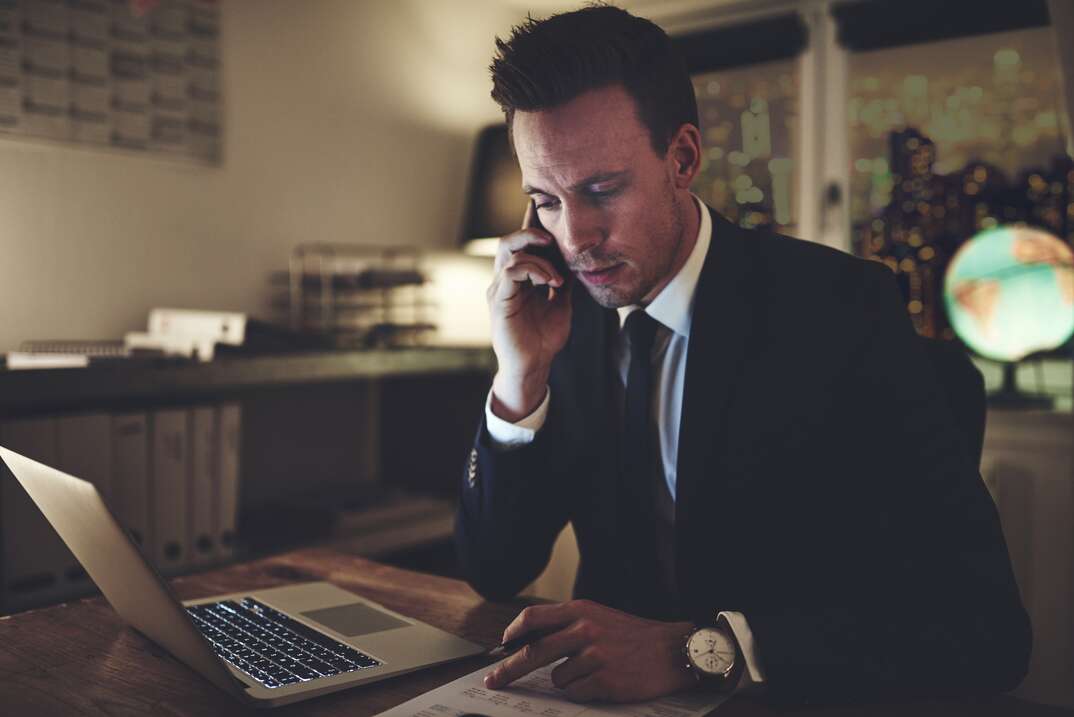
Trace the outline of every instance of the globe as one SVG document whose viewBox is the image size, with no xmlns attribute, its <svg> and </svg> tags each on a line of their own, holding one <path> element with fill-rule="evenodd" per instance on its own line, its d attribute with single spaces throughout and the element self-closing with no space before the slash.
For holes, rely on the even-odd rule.
<svg viewBox="0 0 1074 717">
<path fill-rule="evenodd" d="M 1016 362 L 1033 353 L 1058 348 L 1074 334 L 1074 251 L 1060 239 L 1042 230 L 1023 226 L 998 226 L 975 235 L 956 252 L 947 269 L 944 282 L 944 298 L 951 326 L 960 339 L 981 356 L 1003 362 Z"/>
</svg>

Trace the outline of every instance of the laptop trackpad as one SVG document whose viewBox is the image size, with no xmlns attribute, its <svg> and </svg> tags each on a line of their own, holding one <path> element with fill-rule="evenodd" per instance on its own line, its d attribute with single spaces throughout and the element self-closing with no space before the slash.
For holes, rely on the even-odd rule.
<svg viewBox="0 0 1074 717">
<path fill-rule="evenodd" d="M 348 637 L 354 637 L 408 626 L 410 624 L 362 603 L 354 603 L 301 613 L 305 617 L 338 633 Z"/>
</svg>

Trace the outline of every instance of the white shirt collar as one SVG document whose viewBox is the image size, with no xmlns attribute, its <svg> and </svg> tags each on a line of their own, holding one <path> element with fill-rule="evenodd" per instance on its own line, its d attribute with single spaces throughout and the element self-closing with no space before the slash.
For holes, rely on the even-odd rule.
<svg viewBox="0 0 1074 717">
<path fill-rule="evenodd" d="M 711 240 L 712 228 L 711 216 L 707 208 L 696 195 L 691 194 L 700 212 L 700 221 L 696 242 L 687 260 L 679 271 L 645 309 L 650 316 L 673 331 L 688 338 L 692 319 L 693 301 L 698 281 Z M 637 304 L 617 308 L 621 328 L 631 312 L 640 308 Z"/>
</svg>

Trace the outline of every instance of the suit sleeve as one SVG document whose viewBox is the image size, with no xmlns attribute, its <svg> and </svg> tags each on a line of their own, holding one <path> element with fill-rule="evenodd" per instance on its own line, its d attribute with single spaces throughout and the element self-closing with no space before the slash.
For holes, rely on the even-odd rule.
<svg viewBox="0 0 1074 717">
<path fill-rule="evenodd" d="M 465 576 L 474 589 L 486 598 L 494 600 L 511 598 L 537 577 L 548 563 L 554 541 L 568 520 L 567 495 L 562 477 L 567 469 L 554 399 L 549 392 L 537 413 L 548 412 L 534 429 L 518 431 L 508 445 L 490 434 L 488 410 L 480 427 L 464 473 L 455 523 L 456 550 Z"/>
<path fill-rule="evenodd" d="M 775 698 L 793 702 L 821 702 L 881 698 L 992 693 L 1014 689 L 1026 673 L 1031 644 L 1030 625 L 1015 582 L 996 509 L 953 421 L 940 385 L 915 334 L 895 284 L 887 270 L 870 264 L 865 271 L 863 302 L 866 320 L 861 341 L 843 380 L 849 407 L 869 429 L 853 434 L 864 456 L 872 457 L 859 479 L 872 482 L 887 512 L 877 516 L 892 528 L 886 539 L 876 541 L 876 565 L 845 565 L 854 576 L 853 589 L 822 604 L 744 611 L 765 663 L 768 690 Z"/>
</svg>

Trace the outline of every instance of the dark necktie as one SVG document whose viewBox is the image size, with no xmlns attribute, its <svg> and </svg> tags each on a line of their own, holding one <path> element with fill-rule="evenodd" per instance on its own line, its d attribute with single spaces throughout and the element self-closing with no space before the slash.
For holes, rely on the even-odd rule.
<svg viewBox="0 0 1074 717">
<path fill-rule="evenodd" d="M 655 470 L 658 444 L 652 408 L 654 381 L 651 353 L 658 323 L 642 310 L 634 310 L 623 325 L 630 343 L 630 361 L 626 385 L 620 455 L 621 465 L 620 505 L 623 548 L 628 551 L 626 558 L 630 584 L 625 588 L 640 601 L 635 610 L 642 614 L 651 610 L 652 590 L 655 586 L 657 572 L 654 493 Z"/>
</svg>

